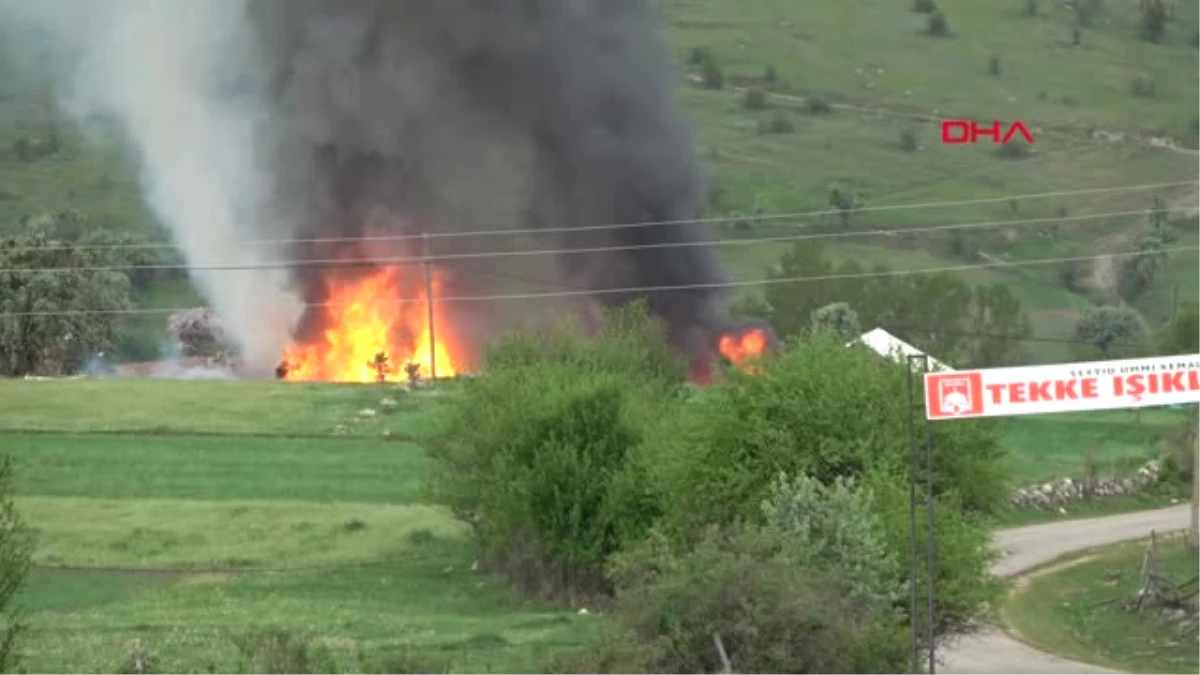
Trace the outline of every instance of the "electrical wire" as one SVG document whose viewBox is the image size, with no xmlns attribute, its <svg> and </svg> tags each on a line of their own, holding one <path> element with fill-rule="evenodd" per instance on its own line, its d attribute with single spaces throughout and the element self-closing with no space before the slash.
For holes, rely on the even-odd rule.
<svg viewBox="0 0 1200 675">
<path fill-rule="evenodd" d="M 1182 246 L 1143 251 L 1134 251 L 1095 255 L 1051 258 L 1015 261 L 1004 261 L 901 270 L 890 270 L 802 277 L 784 277 L 753 280 L 650 286 L 635 286 L 611 288 L 558 290 L 551 292 L 464 296 L 445 296 L 436 298 L 436 302 L 479 302 L 607 295 L 619 295 L 724 289 L 790 283 L 803 283 L 861 278 L 884 278 L 967 271 L 972 270 L 1020 267 L 1086 261 L 1108 258 L 1121 258 L 1151 253 L 1168 253 L 1200 250 L 1200 246 Z M 140 314 L 169 314 L 194 308 L 171 308 L 139 309 L 130 308 L 105 310 L 72 310 L 13 312 L 0 312 L 0 318 L 30 316 L 121 315 Z M 390 306 L 428 302 L 423 297 L 382 301 L 378 303 Z M 306 303 L 305 308 L 329 308 L 346 306 L 346 303 Z"/>
<path fill-rule="evenodd" d="M 235 246 L 377 242 L 472 237 L 530 235 L 643 228 L 661 226 L 725 224 L 744 220 L 747 216 L 722 216 L 718 217 L 592 225 L 573 227 L 522 228 L 510 229 L 353 237 L 258 239 L 230 243 Z M 1013 194 L 977 199 L 859 207 L 853 213 L 885 212 L 966 206 L 1022 200 L 1148 190 L 1199 184 L 1198 180 L 1081 189 L 1038 193 Z M 134 244 L 59 245 L 42 247 L 15 247 L 6 250 L 13 252 L 63 250 L 104 250 L 175 249 L 177 245 L 169 243 L 139 243 Z M 753 219 L 758 222 L 764 222 L 836 215 L 840 213 L 836 208 L 824 210 L 754 215 Z"/>
<path fill-rule="evenodd" d="M 1073 216 L 985 221 L 885 230 L 856 230 L 843 232 L 815 233 L 731 239 L 688 241 L 573 248 L 525 249 L 418 256 L 368 258 L 343 258 L 280 260 L 258 263 L 219 265 L 156 264 L 150 265 L 107 265 L 12 268 L 0 268 L 0 273 L 21 274 L 121 271 L 156 271 L 177 270 L 200 271 L 244 271 L 278 269 L 368 267 L 436 263 L 453 260 L 556 255 L 594 254 L 626 251 L 702 247 L 717 247 L 875 236 L 895 236 L 967 229 L 1094 220 L 1148 214 L 1149 210 L 1111 212 Z"/>
</svg>

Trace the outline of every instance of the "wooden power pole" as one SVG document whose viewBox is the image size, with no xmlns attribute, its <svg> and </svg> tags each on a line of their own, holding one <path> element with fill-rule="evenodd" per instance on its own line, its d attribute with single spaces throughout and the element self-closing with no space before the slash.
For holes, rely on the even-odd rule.
<svg viewBox="0 0 1200 675">
<path fill-rule="evenodd" d="M 1200 548 L 1200 405 L 1198 405 L 1198 423 L 1197 432 L 1193 438 L 1196 446 L 1193 451 L 1192 471 L 1193 477 L 1193 487 L 1191 517 L 1191 525 L 1188 535 L 1189 542 L 1193 548 Z"/>
<path fill-rule="evenodd" d="M 433 284 L 428 233 L 423 233 L 424 269 L 428 325 L 430 344 L 430 382 L 436 382 L 437 376 L 437 367 L 436 362 L 437 354 L 435 324 L 435 307 L 433 295 Z"/>
</svg>

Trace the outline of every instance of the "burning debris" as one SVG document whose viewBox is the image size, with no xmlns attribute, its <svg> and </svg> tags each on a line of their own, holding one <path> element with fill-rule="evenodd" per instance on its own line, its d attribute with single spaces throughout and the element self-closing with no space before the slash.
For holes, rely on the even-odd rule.
<svg viewBox="0 0 1200 675">
<path fill-rule="evenodd" d="M 181 355 L 186 358 L 202 356 L 221 356 L 229 352 L 228 335 L 224 324 L 219 316 L 210 308 L 193 308 L 174 313 L 167 320 L 167 330 L 176 343 Z"/>
</svg>

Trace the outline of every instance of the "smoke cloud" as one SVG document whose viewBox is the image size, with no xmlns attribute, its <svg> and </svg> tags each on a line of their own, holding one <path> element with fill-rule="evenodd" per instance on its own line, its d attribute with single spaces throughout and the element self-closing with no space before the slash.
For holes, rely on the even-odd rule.
<svg viewBox="0 0 1200 675">
<path fill-rule="evenodd" d="M 725 279 L 700 227 L 687 223 L 610 229 L 601 225 L 686 220 L 697 216 L 705 191 L 691 130 L 674 99 L 674 77 L 657 18 L 643 0 L 447 0 L 420 2 L 372 0 L 0 0 L 0 18 L 16 18 L 47 32 L 70 60 L 72 109 L 81 114 L 101 113 L 116 119 L 141 159 L 147 197 L 192 264 L 251 264 L 282 260 L 299 261 L 288 269 L 194 272 L 194 276 L 238 338 L 251 362 L 272 363 L 293 334 L 317 328 L 316 316 L 304 316 L 302 301 L 321 302 L 327 269 L 298 264 L 304 259 L 348 255 L 345 240 L 358 241 L 349 254 L 370 256 L 421 253 L 408 241 L 380 241 L 377 237 L 430 232 L 434 255 L 509 249 L 623 248 L 627 250 L 558 255 L 545 291 L 715 284 Z M 708 348 L 724 321 L 718 290 L 694 289 L 648 294 L 650 305 L 667 323 L 676 345 L 693 355 Z M 461 288 L 493 288 L 497 272 L 546 278 L 530 257 L 446 263 Z M 449 232 L 550 228 L 520 241 L 510 237 L 444 237 Z M 249 239 L 300 239 L 308 242 L 272 247 L 240 244 Z M 632 295 L 598 292 L 595 300 L 607 304 L 628 301 Z"/>
</svg>

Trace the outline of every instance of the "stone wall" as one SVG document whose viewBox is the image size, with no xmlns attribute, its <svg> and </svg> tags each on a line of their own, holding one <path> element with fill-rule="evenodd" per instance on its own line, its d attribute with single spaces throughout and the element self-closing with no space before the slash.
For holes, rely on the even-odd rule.
<svg viewBox="0 0 1200 675">
<path fill-rule="evenodd" d="M 1063 478 L 1032 486 L 1018 488 L 1010 495 L 1010 502 L 1015 508 L 1026 509 L 1057 509 L 1079 500 L 1087 498 L 1099 498 L 1137 494 L 1149 487 L 1158 483 L 1161 475 L 1161 461 L 1152 460 L 1141 467 L 1132 477 L 1095 479 L 1095 480 Z"/>
</svg>

